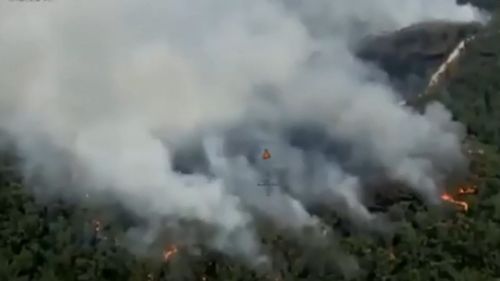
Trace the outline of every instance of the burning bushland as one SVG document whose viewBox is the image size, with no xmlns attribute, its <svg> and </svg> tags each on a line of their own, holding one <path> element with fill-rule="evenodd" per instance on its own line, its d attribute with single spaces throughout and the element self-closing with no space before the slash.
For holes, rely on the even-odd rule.
<svg viewBox="0 0 500 281">
<path fill-rule="evenodd" d="M 477 194 L 478 191 L 476 186 L 472 185 L 468 186 L 462 186 L 458 187 L 456 191 L 452 194 L 447 192 L 442 194 L 441 197 L 442 200 L 453 204 L 457 206 L 461 209 L 466 212 L 469 210 L 469 204 L 463 199 L 469 195 Z"/>
<path fill-rule="evenodd" d="M 312 250 L 331 249 L 320 262 L 306 262 L 310 268 L 334 266 L 350 272 L 357 268 L 356 262 L 340 253 L 332 220 L 341 220 L 343 225 L 381 234 L 389 227 L 382 213 L 373 212 L 367 204 L 376 186 L 386 182 L 397 182 L 409 194 L 414 194 L 430 205 L 440 201 L 441 186 L 467 168 L 467 159 L 460 149 L 464 131 L 443 105 L 433 102 L 421 112 L 399 104 L 400 97 L 387 82 L 381 71 L 358 59 L 351 48 L 364 36 L 401 28 L 430 17 L 468 21 L 477 20 L 477 15 L 471 6 L 457 6 L 453 0 L 441 1 L 438 8 L 425 4 L 417 14 L 413 4 L 420 1 L 396 1 L 391 5 L 370 5 L 370 16 L 360 25 L 359 10 L 367 1 L 265 1 L 225 0 L 185 2 L 180 0 L 154 1 L 148 6 L 139 1 L 91 1 L 81 2 L 56 1 L 45 6 L 17 5 L 9 1 L 0 4 L 0 38 L 9 38 L 0 48 L 0 128 L 13 139 L 21 156 L 24 183 L 40 196 L 62 198 L 97 208 L 121 209 L 127 217 L 133 217 L 134 223 L 124 223 L 125 243 L 134 253 L 146 254 L 152 246 L 158 251 L 166 229 L 173 238 L 163 252 L 163 260 L 169 263 L 181 255 L 182 249 L 201 248 L 243 260 L 252 266 L 279 267 L 279 257 L 270 259 L 263 237 L 273 231 L 286 234 L 287 243 L 301 246 L 300 254 L 313 258 Z M 95 220 L 91 226 L 98 237 L 109 237 L 101 220 Z M 271 178 L 276 187 L 265 190 L 258 185 L 264 178 Z M 325 209 L 330 216 L 319 216 L 314 208 Z M 445 200 L 458 204 L 460 200 L 446 194 Z M 265 149 L 272 152 L 272 157 L 260 157 Z M 284 253 L 289 258 L 297 253 Z"/>
</svg>

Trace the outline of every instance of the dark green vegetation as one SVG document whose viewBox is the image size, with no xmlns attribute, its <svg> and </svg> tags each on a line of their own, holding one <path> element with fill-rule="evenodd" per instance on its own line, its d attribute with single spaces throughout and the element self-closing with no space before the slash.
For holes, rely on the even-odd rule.
<svg viewBox="0 0 500 281">
<path fill-rule="evenodd" d="M 410 99 L 423 91 L 427 85 L 428 80 L 436 69 L 450 53 L 461 40 L 477 33 L 480 28 L 480 23 L 466 23 L 442 21 L 431 21 L 413 25 L 391 33 L 376 36 L 366 39 L 358 46 L 357 53 L 360 58 L 378 65 L 388 73 L 391 82 L 399 93 L 401 92 Z M 492 11 L 500 6 L 500 1 L 494 0 L 458 0 L 457 3 L 470 3 L 484 10 Z"/>
<path fill-rule="evenodd" d="M 396 86 L 397 90 L 407 95 L 415 96 L 418 93 L 422 92 L 427 85 L 427 81 L 435 70 L 447 57 L 460 41 L 478 32 L 481 26 L 479 23 L 462 23 L 443 21 L 433 21 L 415 24 L 397 31 L 368 38 L 361 44 L 357 52 L 358 56 L 366 61 L 372 62 L 379 66 L 389 74 L 392 84 Z"/>
<path fill-rule="evenodd" d="M 306 248 L 294 239 L 267 228 L 263 235 L 275 261 L 273 272 L 256 272 L 229 258 L 210 253 L 200 257 L 186 256 L 182 250 L 167 264 L 153 258 L 139 258 L 130 254 L 123 248 L 115 244 L 107 225 L 102 231 L 103 235 L 109 235 L 108 239 L 93 235 L 92 214 L 88 210 L 51 202 L 50 208 L 36 202 L 21 186 L 15 167 L 16 161 L 6 153 L 2 154 L 0 173 L 0 281 L 22 281 L 41 280 L 46 281 L 97 280 L 123 281 L 174 280 L 212 280 L 278 280 L 276 276 L 281 276 L 281 280 L 348 280 L 346 276 L 352 275 L 352 280 L 446 280 L 483 281 L 500 280 L 500 53 L 500 22 L 495 22 L 480 33 L 487 34 L 471 44 L 453 77 L 432 97 L 443 100 L 452 111 L 455 117 L 466 125 L 469 135 L 466 143 L 471 149 L 471 170 L 475 176 L 469 179 L 478 186 L 479 194 L 462 197 L 470 204 L 470 210 L 465 213 L 456 210 L 454 206 L 445 211 L 428 209 L 415 198 L 411 197 L 390 207 L 389 216 L 399 225 L 392 238 L 370 238 L 354 234 L 341 237 L 337 246 L 315 245 L 312 241 Z M 356 274 L 340 274 L 350 268 L 347 255 L 340 253 L 339 248 L 357 258 L 361 270 Z M 324 214 L 328 223 L 337 224 L 339 220 L 330 214 Z"/>
</svg>

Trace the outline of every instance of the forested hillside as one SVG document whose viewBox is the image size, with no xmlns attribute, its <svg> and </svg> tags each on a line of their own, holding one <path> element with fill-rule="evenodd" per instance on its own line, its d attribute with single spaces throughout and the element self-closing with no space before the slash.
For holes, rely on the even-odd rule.
<svg viewBox="0 0 500 281">
<path fill-rule="evenodd" d="M 496 19 L 480 34 L 486 35 L 473 42 L 460 60 L 457 72 L 433 94 L 424 98 L 442 100 L 451 110 L 455 118 L 466 126 L 468 134 L 464 147 L 471 160 L 470 167 L 472 176 L 468 178 L 466 184 L 473 191 L 460 193 L 459 186 L 449 186 L 449 194 L 468 203 L 468 211 L 450 203 L 446 212 L 427 208 L 415 197 L 408 195 L 399 202 L 387 207 L 389 216 L 397 227 L 394 234 L 383 237 L 375 235 L 367 236 L 346 231 L 332 240 L 340 242 L 321 246 L 311 241 L 307 247 L 268 226 L 262 226 L 262 234 L 275 262 L 271 270 L 254 270 L 236 260 L 214 253 L 204 252 L 199 256 L 189 255 L 180 247 L 169 246 L 161 259 L 162 249 L 149 257 L 141 257 L 130 254 L 121 244 L 120 225 L 99 212 L 58 202 L 43 204 L 37 202 L 23 186 L 17 171 L 18 160 L 8 151 L 3 151 L 0 174 L 0 281 L 39 281 L 102 280 L 116 281 L 183 280 L 274 280 L 301 280 L 306 281 L 361 280 L 444 280 L 483 281 L 500 280 L 500 39 L 500 20 Z M 341 225 L 341 221 L 332 213 L 317 211 L 332 225 Z M 491 9 L 498 1 L 471 1 Z M 360 264 L 357 270 L 349 257 L 353 257 Z"/>
<path fill-rule="evenodd" d="M 441 21 L 432 21 L 428 22 L 418 23 L 390 33 L 376 36 L 369 38 L 362 43 L 357 55 L 365 61 L 374 63 L 385 71 L 389 76 L 391 83 L 398 93 L 410 100 L 424 91 L 432 74 L 436 71 L 443 61 L 447 58 L 457 45 L 461 41 L 474 35 L 482 26 L 478 23 L 461 23 Z"/>
<path fill-rule="evenodd" d="M 466 3 L 470 3 L 476 6 L 489 11 L 493 10 L 499 6 L 499 2 L 495 0 L 457 0 L 457 3 L 463 4 Z"/>
</svg>

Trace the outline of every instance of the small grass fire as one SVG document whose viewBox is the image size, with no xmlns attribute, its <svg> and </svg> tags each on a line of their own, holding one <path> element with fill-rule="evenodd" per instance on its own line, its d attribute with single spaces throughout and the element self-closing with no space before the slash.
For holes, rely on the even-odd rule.
<svg viewBox="0 0 500 281">
<path fill-rule="evenodd" d="M 455 193 L 455 194 L 448 193 L 446 192 L 441 195 L 441 199 L 444 201 L 451 203 L 459 207 L 466 213 L 469 209 L 469 204 L 461 198 L 465 195 L 477 194 L 477 187 L 473 185 L 468 185 L 466 186 L 460 186 Z"/>
</svg>

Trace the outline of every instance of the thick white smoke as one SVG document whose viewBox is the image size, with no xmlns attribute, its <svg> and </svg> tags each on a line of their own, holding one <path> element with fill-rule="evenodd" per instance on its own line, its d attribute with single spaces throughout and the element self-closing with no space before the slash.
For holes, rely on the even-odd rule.
<svg viewBox="0 0 500 281">
<path fill-rule="evenodd" d="M 309 204 L 333 205 L 353 219 L 372 220 L 373 216 L 362 203 L 367 171 L 389 180 L 403 182 L 429 200 L 434 199 L 445 176 L 464 160 L 460 152 L 460 129 L 441 105 L 431 105 L 423 115 L 398 106 L 396 94 L 381 82 L 373 81 L 373 72 L 354 57 L 348 46 L 363 35 L 397 29 L 409 24 L 428 19 L 474 20 L 477 14 L 472 7 L 455 5 L 454 1 L 387 0 L 374 3 L 370 0 L 302 1 L 235 0 L 69 1 L 56 0 L 48 2 L 29 2 L 3 1 L 0 6 L 0 127 L 14 136 L 25 158 L 26 176 L 46 183 L 36 192 L 47 193 L 103 193 L 118 201 L 137 216 L 153 221 L 159 218 L 198 220 L 215 227 L 217 231 L 208 244 L 220 250 L 253 256 L 260 250 L 252 231 L 256 213 L 271 218 L 282 228 L 299 228 L 320 222 L 306 211 Z M 312 124 L 319 127 L 329 145 L 337 149 L 333 157 L 319 149 L 308 149 L 291 144 L 288 132 L 299 124 Z M 273 189 L 269 193 L 257 184 L 270 169 L 287 191 Z M 273 153 L 271 164 L 257 161 L 262 147 L 269 147 Z M 174 162 L 184 160 L 193 173 L 181 173 Z M 73 185 L 60 184 L 69 178 Z M 191 148 L 201 150 L 190 155 Z"/>
</svg>

